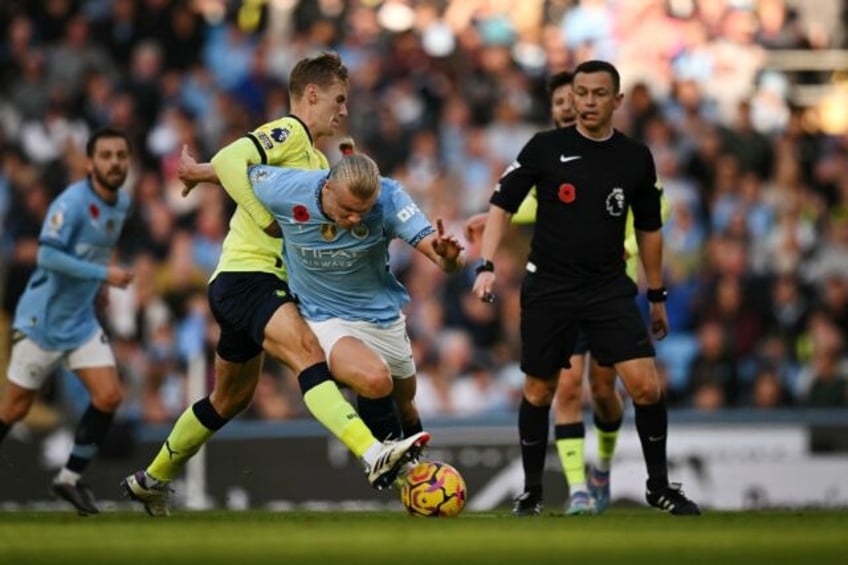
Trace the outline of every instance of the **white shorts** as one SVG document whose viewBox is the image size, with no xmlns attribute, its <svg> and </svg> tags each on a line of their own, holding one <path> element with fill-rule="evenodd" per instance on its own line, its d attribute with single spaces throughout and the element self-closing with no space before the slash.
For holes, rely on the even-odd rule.
<svg viewBox="0 0 848 565">
<path fill-rule="evenodd" d="M 70 370 L 94 367 L 115 366 L 115 359 L 107 338 L 100 328 L 89 340 L 79 347 L 70 351 L 52 351 L 43 349 L 28 337 L 24 337 L 15 343 L 12 348 L 8 371 L 8 380 L 23 388 L 30 390 L 37 390 L 43 385 L 45 381 L 62 362 Z"/>
<path fill-rule="evenodd" d="M 359 321 L 349 321 L 337 318 L 319 322 L 311 321 L 307 322 L 317 337 L 328 360 L 335 344 L 343 337 L 349 336 L 357 338 L 370 347 L 386 362 L 394 379 L 402 379 L 414 376 L 416 371 L 411 345 L 406 330 L 405 317 L 401 316 L 398 320 L 388 327 L 384 328 L 372 323 Z"/>
</svg>

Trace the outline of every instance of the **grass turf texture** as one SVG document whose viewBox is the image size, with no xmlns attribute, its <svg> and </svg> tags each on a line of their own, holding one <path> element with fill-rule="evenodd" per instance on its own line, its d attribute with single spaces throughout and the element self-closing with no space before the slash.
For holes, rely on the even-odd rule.
<svg viewBox="0 0 848 565">
<path fill-rule="evenodd" d="M 159 565 L 182 563 L 247 565 L 257 563 L 291 564 L 308 563 L 376 564 L 507 563 L 566 563 L 581 560 L 592 563 L 844 563 L 848 549 L 848 511 L 709 513 L 699 518 L 676 518 L 652 510 L 613 510 L 603 516 L 571 518 L 548 514 L 540 518 L 515 519 L 507 512 L 477 514 L 468 512 L 455 519 L 412 518 L 400 512 L 362 513 L 178 512 L 169 519 L 153 519 L 136 512 L 109 512 L 82 519 L 71 513 L 0 512 L 0 564 L 17 565 L 40 563 L 53 565 L 105 563 Z"/>
</svg>

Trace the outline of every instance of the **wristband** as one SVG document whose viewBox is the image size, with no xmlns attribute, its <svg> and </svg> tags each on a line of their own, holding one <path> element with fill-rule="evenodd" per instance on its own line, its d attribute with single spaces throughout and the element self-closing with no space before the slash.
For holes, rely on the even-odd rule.
<svg viewBox="0 0 848 565">
<path fill-rule="evenodd" d="M 482 272 L 494 272 L 494 265 L 492 261 L 485 259 L 481 259 L 480 264 L 475 268 L 475 272 L 478 276 Z"/>
<path fill-rule="evenodd" d="M 668 292 L 665 287 L 661 287 L 656 289 L 647 289 L 647 300 L 652 303 L 663 303 L 667 301 Z"/>
</svg>

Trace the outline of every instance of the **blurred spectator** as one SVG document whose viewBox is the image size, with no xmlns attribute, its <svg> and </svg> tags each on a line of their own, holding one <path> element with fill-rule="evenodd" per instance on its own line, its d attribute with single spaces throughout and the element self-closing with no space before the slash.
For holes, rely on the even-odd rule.
<svg viewBox="0 0 848 565">
<path fill-rule="evenodd" d="M 476 351 L 472 356 L 463 373 L 453 384 L 450 393 L 460 416 L 469 417 L 502 412 L 512 407 L 510 395 L 506 384 L 498 380 L 494 364 L 489 355 L 481 351 Z"/>
<path fill-rule="evenodd" d="M 88 136 L 89 130 L 86 124 L 70 114 L 65 100 L 59 99 L 52 99 L 42 117 L 25 121 L 20 132 L 20 143 L 27 157 L 39 165 L 47 165 L 62 158 L 71 146 L 81 150 Z"/>
<path fill-rule="evenodd" d="M 752 406 L 759 409 L 770 409 L 787 407 L 792 405 L 792 398 L 789 392 L 775 370 L 770 367 L 763 367 L 757 374 L 754 379 L 752 386 L 751 401 Z"/>
<path fill-rule="evenodd" d="M 845 336 L 824 314 L 811 317 L 809 328 L 812 347 L 812 357 L 809 364 L 803 369 L 802 376 L 804 403 L 809 406 L 829 407 L 848 406 L 848 361 L 845 356 Z"/>
<path fill-rule="evenodd" d="M 698 331 L 699 350 L 690 365 L 688 381 L 688 394 L 694 406 L 703 409 L 713 409 L 736 404 L 739 389 L 739 382 L 736 365 L 729 342 L 733 339 L 726 334 L 725 330 L 718 322 L 704 322 Z"/>
<path fill-rule="evenodd" d="M 49 85 L 52 91 L 60 93 L 62 98 L 73 99 L 83 86 L 83 80 L 87 72 L 97 71 L 109 74 L 114 72 L 113 61 L 109 53 L 99 44 L 90 40 L 90 25 L 87 19 L 79 14 L 71 18 L 64 26 L 64 39 L 48 53 L 47 72 Z"/>
</svg>

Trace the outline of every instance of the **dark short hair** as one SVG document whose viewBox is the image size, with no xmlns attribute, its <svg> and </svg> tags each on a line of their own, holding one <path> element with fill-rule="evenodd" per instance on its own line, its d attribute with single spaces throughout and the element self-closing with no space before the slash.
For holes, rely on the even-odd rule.
<svg viewBox="0 0 848 565">
<path fill-rule="evenodd" d="M 131 144 L 128 136 L 123 132 L 114 128 L 108 127 L 104 127 L 95 131 L 89 138 L 86 144 L 86 154 L 90 159 L 94 154 L 96 145 L 98 140 L 108 138 L 120 138 L 125 141 L 129 149 L 131 150 Z"/>
<path fill-rule="evenodd" d="M 326 52 L 314 57 L 301 59 L 291 71 L 289 79 L 289 90 L 292 98 L 301 98 L 308 84 L 314 84 L 322 88 L 329 88 L 335 80 L 347 81 L 349 77 L 349 71 L 336 53 Z"/>
<path fill-rule="evenodd" d="M 570 71 L 561 71 L 548 77 L 546 84 L 546 89 L 548 96 L 553 95 L 554 91 L 560 87 L 572 84 L 574 76 Z"/>
<path fill-rule="evenodd" d="M 574 71 L 574 76 L 580 73 L 594 73 L 603 72 L 607 73 L 611 76 L 613 83 L 613 88 L 616 95 L 620 92 L 620 74 L 614 65 L 606 61 L 600 60 L 590 60 L 582 63 L 577 66 Z"/>
</svg>

